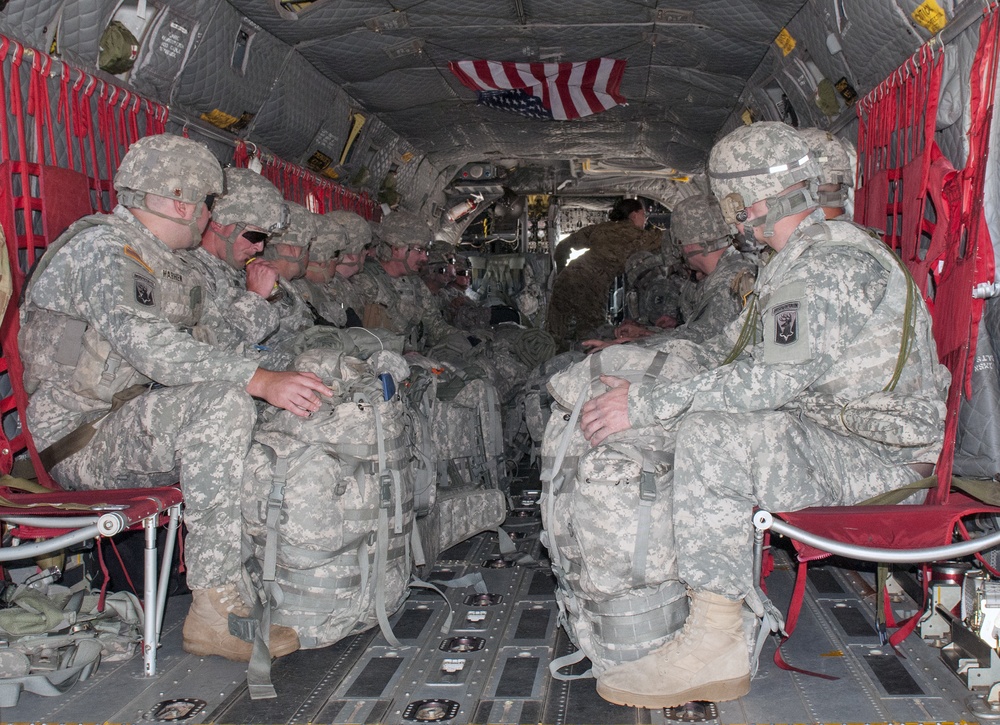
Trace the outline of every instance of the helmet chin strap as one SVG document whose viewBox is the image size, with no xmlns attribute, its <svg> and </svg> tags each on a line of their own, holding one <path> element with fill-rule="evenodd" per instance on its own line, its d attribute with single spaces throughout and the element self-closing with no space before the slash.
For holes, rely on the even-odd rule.
<svg viewBox="0 0 1000 725">
<path fill-rule="evenodd" d="M 202 233 L 199 222 L 205 205 L 204 201 L 193 202 L 195 206 L 195 210 L 190 220 L 167 215 L 149 208 L 146 202 L 146 194 L 138 192 L 123 192 L 119 196 L 119 203 L 132 208 L 138 208 L 149 214 L 188 228 L 190 235 L 190 243 L 187 248 L 195 248 L 201 243 Z"/>
<path fill-rule="evenodd" d="M 764 238 L 773 237 L 775 224 L 785 218 L 817 207 L 818 202 L 811 183 L 809 186 L 784 192 L 774 197 L 767 197 L 767 213 L 763 216 L 748 221 L 743 224 L 755 228 L 764 225 Z"/>
</svg>

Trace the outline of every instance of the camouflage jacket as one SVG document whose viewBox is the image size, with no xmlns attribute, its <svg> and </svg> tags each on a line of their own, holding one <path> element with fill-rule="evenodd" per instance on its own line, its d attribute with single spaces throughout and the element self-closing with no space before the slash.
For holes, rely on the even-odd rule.
<svg viewBox="0 0 1000 725">
<path fill-rule="evenodd" d="M 304 278 L 293 280 L 292 285 L 302 298 L 322 320 L 337 327 L 345 327 L 347 322 L 346 308 L 343 302 L 335 296 L 332 286 L 328 284 L 319 284 Z"/>
<path fill-rule="evenodd" d="M 389 275 L 378 261 L 368 260 L 361 271 L 354 275 L 351 280 L 364 309 L 363 317 L 366 327 L 381 327 L 408 337 L 408 349 L 421 350 L 439 343 L 452 334 L 461 332 L 445 321 L 439 303 L 417 274 L 410 274 L 395 278 Z"/>
<path fill-rule="evenodd" d="M 279 310 L 259 295 L 246 290 L 246 274 L 199 247 L 193 250 L 180 252 L 180 256 L 192 267 L 200 271 L 205 280 L 207 298 L 214 300 L 216 309 L 220 311 L 219 319 L 207 319 L 203 322 L 214 330 L 217 344 L 224 349 L 234 352 L 242 352 L 250 349 L 276 331 L 281 320 Z"/>
<path fill-rule="evenodd" d="M 680 339 L 662 345 L 661 350 L 687 360 L 704 372 L 682 380 L 645 382 L 631 386 L 628 398 L 629 419 L 634 427 L 672 420 L 689 411 L 727 411 L 786 410 L 839 433 L 860 438 L 889 463 L 934 462 L 941 448 L 949 372 L 938 363 L 929 314 L 918 290 L 913 305 L 910 350 L 894 384 L 894 371 L 900 356 L 908 287 L 914 284 L 892 251 L 850 222 L 826 222 L 815 212 L 802 222 L 785 247 L 759 272 L 752 303 L 722 333 L 698 345 Z M 750 340 L 731 364 L 722 365 L 727 355 L 737 350 L 737 341 L 749 317 Z"/>
<path fill-rule="evenodd" d="M 155 383 L 174 386 L 206 381 L 227 381 L 246 386 L 258 366 L 240 356 L 198 341 L 192 331 L 199 323 L 205 306 L 213 304 L 203 293 L 204 280 L 121 206 L 113 214 L 84 219 L 53 244 L 27 288 L 21 314 L 20 346 L 25 368 L 25 385 L 30 397 L 26 420 L 40 449 L 56 441 L 83 424 L 97 419 L 111 408 L 113 395 L 133 385 Z"/>
<path fill-rule="evenodd" d="M 686 308 L 682 325 L 649 338 L 645 346 L 657 347 L 666 340 L 679 339 L 701 342 L 720 333 L 731 322 L 739 316 L 744 306 L 744 297 L 752 289 L 757 272 L 757 265 L 754 260 L 730 247 L 720 259 L 717 267 L 711 274 L 691 286 L 690 294 L 682 294 L 682 309 Z"/>
</svg>

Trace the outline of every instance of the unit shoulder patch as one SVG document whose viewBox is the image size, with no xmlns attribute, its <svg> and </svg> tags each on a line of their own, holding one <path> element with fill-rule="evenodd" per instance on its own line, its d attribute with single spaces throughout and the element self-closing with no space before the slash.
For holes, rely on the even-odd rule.
<svg viewBox="0 0 1000 725">
<path fill-rule="evenodd" d="M 133 273 L 134 291 L 134 299 L 137 304 L 146 307 L 155 307 L 155 281 L 151 278 L 139 273 Z"/>
</svg>

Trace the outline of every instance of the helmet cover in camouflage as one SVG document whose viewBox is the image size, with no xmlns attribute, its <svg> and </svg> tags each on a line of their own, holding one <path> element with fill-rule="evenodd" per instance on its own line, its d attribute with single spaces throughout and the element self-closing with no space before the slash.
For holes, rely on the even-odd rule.
<svg viewBox="0 0 1000 725">
<path fill-rule="evenodd" d="M 803 181 L 819 179 L 819 167 L 809 150 L 808 145 L 795 129 L 781 122 L 760 122 L 747 126 L 739 127 L 715 144 L 710 153 L 708 169 L 712 190 L 719 201 L 727 222 L 736 223 L 734 211 L 742 210 L 760 200 L 779 196 L 785 190 Z"/>
<path fill-rule="evenodd" d="M 239 224 L 256 227 L 272 233 L 282 232 L 288 225 L 289 211 L 281 192 L 267 179 L 249 169 L 227 168 L 225 172 L 226 189 L 224 194 L 216 200 L 212 214 L 213 221 L 221 225 Z"/>
<path fill-rule="evenodd" d="M 641 251 L 631 255 L 626 261 L 625 268 L 626 279 L 629 284 L 633 284 L 648 271 L 654 270 L 663 267 L 663 259 L 658 255 L 648 251 Z"/>
<path fill-rule="evenodd" d="M 728 247 L 731 243 L 732 229 L 723 216 L 719 203 L 714 197 L 707 195 L 694 195 L 679 201 L 674 207 L 671 214 L 671 232 L 673 241 L 682 249 L 687 246 L 698 245 L 703 253 L 707 253 Z"/>
<path fill-rule="evenodd" d="M 853 144 L 846 140 L 836 136 L 831 132 L 816 128 L 799 129 L 800 135 L 804 138 L 820 167 L 819 184 L 841 184 L 847 187 L 854 186 L 855 170 L 852 158 Z"/>
<path fill-rule="evenodd" d="M 324 263 L 336 258 L 341 254 L 345 252 L 349 242 L 347 231 L 329 214 L 324 215 L 315 215 L 316 235 L 310 248 L 310 260 L 319 263 Z"/>
<path fill-rule="evenodd" d="M 344 210 L 333 210 L 324 215 L 337 223 L 342 228 L 346 235 L 345 246 L 340 251 L 345 254 L 359 254 L 372 243 L 372 228 L 368 221 L 356 213 Z"/>
<path fill-rule="evenodd" d="M 296 247 L 309 247 L 317 235 L 317 221 L 320 217 L 298 203 L 286 201 L 289 213 L 287 227 L 277 242 L 281 244 L 285 244 Z"/>
<path fill-rule="evenodd" d="M 429 247 L 433 238 L 432 231 L 428 223 L 413 213 L 402 210 L 397 210 L 384 219 L 379 226 L 378 235 L 382 242 L 392 247 L 401 248 L 412 247 Z"/>
<path fill-rule="evenodd" d="M 141 138 L 134 142 L 122 159 L 114 178 L 114 187 L 126 206 L 141 205 L 141 200 L 128 193 L 151 194 L 188 203 L 204 202 L 206 196 L 221 193 L 223 188 L 223 173 L 219 162 L 205 144 L 171 134 L 161 134 Z"/>
</svg>

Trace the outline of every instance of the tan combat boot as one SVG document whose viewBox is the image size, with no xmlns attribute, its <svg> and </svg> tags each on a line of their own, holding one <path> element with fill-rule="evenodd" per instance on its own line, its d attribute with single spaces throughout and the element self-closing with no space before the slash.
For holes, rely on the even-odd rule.
<svg viewBox="0 0 1000 725">
<path fill-rule="evenodd" d="M 691 701 L 725 701 L 735 699 L 750 692 L 750 677 L 748 655 L 741 612 L 742 601 L 732 601 L 722 596 L 704 591 L 691 592 L 691 611 L 682 631 L 672 640 L 639 660 L 615 666 L 597 678 L 597 691 L 604 699 L 616 704 L 643 707 L 652 709 L 679 706 Z"/>
<path fill-rule="evenodd" d="M 235 585 L 231 584 L 218 588 L 192 590 L 192 602 L 183 626 L 183 649 L 187 652 L 198 656 L 217 655 L 236 661 L 249 661 L 253 645 L 234 636 L 229 631 L 228 617 L 231 612 L 242 617 L 249 616 L 250 610 L 243 601 Z M 269 648 L 271 657 L 281 657 L 297 650 L 299 646 L 297 634 L 293 629 L 272 624 L 270 629 Z"/>
</svg>

